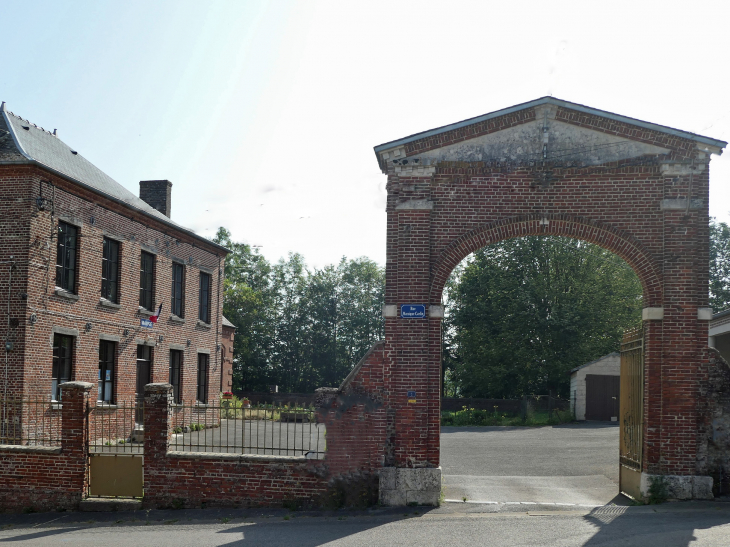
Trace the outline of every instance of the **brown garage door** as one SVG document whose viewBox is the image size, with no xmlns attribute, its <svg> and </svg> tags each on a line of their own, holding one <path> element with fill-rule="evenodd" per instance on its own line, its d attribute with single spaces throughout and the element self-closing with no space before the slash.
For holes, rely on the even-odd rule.
<svg viewBox="0 0 730 547">
<path fill-rule="evenodd" d="M 586 409 L 585 420 L 610 421 L 612 417 L 617 417 L 619 410 L 620 376 L 596 375 L 586 375 Z"/>
</svg>

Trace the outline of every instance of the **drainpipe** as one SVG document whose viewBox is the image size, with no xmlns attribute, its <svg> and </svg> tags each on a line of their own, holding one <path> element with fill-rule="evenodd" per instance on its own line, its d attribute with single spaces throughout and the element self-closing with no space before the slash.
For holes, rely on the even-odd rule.
<svg viewBox="0 0 730 547">
<path fill-rule="evenodd" d="M 2 424 L 7 428 L 7 392 L 9 372 L 9 349 L 8 344 L 10 340 L 10 303 L 11 299 L 12 277 L 13 270 L 15 266 L 15 261 L 8 261 L 4 262 L 0 262 L 0 264 L 10 264 L 10 270 L 8 280 L 7 314 L 6 322 L 5 353 L 5 371 L 4 378 L 3 401 L 3 420 Z M 11 260 L 14 256 L 10 256 Z"/>
</svg>

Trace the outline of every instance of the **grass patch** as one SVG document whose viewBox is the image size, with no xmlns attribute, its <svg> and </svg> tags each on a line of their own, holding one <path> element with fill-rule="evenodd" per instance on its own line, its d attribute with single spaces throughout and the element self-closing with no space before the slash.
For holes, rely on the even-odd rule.
<svg viewBox="0 0 730 547">
<path fill-rule="evenodd" d="M 221 396 L 220 402 L 221 406 L 220 411 L 220 419 L 233 419 L 256 420 L 281 421 L 281 412 L 292 413 L 300 413 L 308 415 L 311 422 L 315 417 L 315 408 L 312 406 L 302 406 L 294 404 L 290 405 L 286 404 L 259 404 L 253 405 L 236 396 L 229 398 L 224 398 Z"/>
<path fill-rule="evenodd" d="M 526 419 L 504 412 L 498 412 L 464 407 L 461 411 L 441 411 L 441 426 L 525 426 L 532 427 L 550 425 L 557 425 L 573 421 L 573 415 L 567 411 L 553 411 L 550 417 L 546 411 L 528 411 Z"/>
<path fill-rule="evenodd" d="M 669 497 L 669 486 L 664 476 L 655 476 L 650 478 L 650 485 L 647 500 L 648 504 L 661 504 L 666 502 Z"/>
</svg>

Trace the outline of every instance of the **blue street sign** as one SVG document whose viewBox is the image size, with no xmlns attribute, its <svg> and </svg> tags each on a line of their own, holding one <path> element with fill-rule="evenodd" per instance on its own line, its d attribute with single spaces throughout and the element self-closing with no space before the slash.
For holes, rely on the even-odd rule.
<svg viewBox="0 0 730 547">
<path fill-rule="evenodd" d="M 143 327 L 148 328 L 152 328 L 154 327 L 154 323 L 148 319 L 140 318 L 140 326 Z"/>
<path fill-rule="evenodd" d="M 425 305 L 401 305 L 401 318 L 426 318 Z"/>
<path fill-rule="evenodd" d="M 408 391 L 407 394 L 408 398 L 415 398 L 416 396 L 416 391 Z"/>
</svg>

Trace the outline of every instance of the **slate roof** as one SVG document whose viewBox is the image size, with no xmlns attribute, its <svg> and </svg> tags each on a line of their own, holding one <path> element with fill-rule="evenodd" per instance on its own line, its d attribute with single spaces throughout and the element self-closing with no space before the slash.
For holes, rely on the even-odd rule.
<svg viewBox="0 0 730 547">
<path fill-rule="evenodd" d="M 7 110 L 4 101 L 0 107 L 0 164 L 36 164 L 93 191 L 155 219 L 165 224 L 227 252 L 225 248 L 172 221 L 169 217 L 158 211 L 139 198 L 98 168 L 51 132 L 37 126 Z"/>
<path fill-rule="evenodd" d="M 648 122 L 602 110 L 548 96 L 541 98 L 448 125 L 415 134 L 373 147 L 377 156 L 379 152 L 414 141 L 502 116 L 530 108 L 546 104 L 559 106 L 580 112 L 594 115 L 672 135 L 720 148 L 724 148 L 728 143 L 724 141 L 661 125 Z"/>
<path fill-rule="evenodd" d="M 569 373 L 570 374 L 591 365 L 603 360 L 609 357 L 615 356 L 619 356 L 621 354 L 618 352 L 613 352 L 609 354 L 608 354 L 588 363 L 585 364 L 577 367 L 571 370 Z"/>
<path fill-rule="evenodd" d="M 714 314 L 713 316 L 713 320 L 716 319 L 717 319 L 730 315 L 730 307 L 729 309 L 723 310 Z"/>
<path fill-rule="evenodd" d="M 237 327 L 232 323 L 224 316 L 222 316 L 222 322 L 223 326 L 230 327 L 236 329 Z"/>
</svg>

